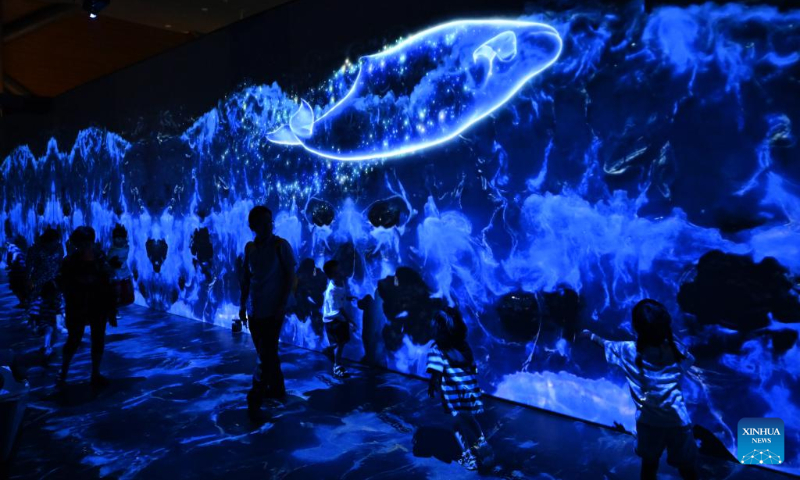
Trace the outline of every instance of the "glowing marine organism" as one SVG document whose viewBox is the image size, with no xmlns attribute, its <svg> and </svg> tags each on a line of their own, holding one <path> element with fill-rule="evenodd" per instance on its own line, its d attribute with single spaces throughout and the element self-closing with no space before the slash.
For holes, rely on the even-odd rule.
<svg viewBox="0 0 800 480">
<path fill-rule="evenodd" d="M 316 111 L 304 100 L 288 124 L 270 133 L 267 139 L 276 144 L 301 146 L 311 153 L 334 160 L 355 161 L 395 157 L 438 145 L 452 139 L 508 101 L 529 80 L 553 64 L 561 54 L 562 42 L 556 30 L 548 25 L 526 21 L 491 19 L 454 21 L 425 30 L 384 51 L 360 58 L 357 64 L 359 71 L 346 96 L 316 119 Z"/>
</svg>

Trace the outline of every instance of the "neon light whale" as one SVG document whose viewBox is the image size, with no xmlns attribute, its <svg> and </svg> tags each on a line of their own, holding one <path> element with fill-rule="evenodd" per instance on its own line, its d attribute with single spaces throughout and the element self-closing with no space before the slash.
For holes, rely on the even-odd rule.
<svg viewBox="0 0 800 480">
<path fill-rule="evenodd" d="M 455 21 L 439 25 L 418 33 L 388 49 L 359 59 L 357 64 L 359 71 L 347 94 L 316 119 L 317 112 L 304 99 L 287 124 L 268 134 L 266 139 L 275 144 L 301 146 L 309 152 L 324 158 L 343 161 L 361 161 L 397 157 L 435 146 L 454 138 L 510 100 L 528 81 L 553 64 L 562 52 L 562 41 L 556 30 L 546 24 L 516 20 L 489 19 Z"/>
</svg>

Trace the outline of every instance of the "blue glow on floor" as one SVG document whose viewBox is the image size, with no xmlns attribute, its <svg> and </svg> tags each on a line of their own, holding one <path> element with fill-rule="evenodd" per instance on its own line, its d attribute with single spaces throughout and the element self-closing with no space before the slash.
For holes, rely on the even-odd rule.
<svg viewBox="0 0 800 480">
<path fill-rule="evenodd" d="M 685 386 L 693 418 L 733 452 L 737 420 L 745 416 L 779 416 L 789 425 L 800 425 L 796 280 L 800 270 L 800 172 L 795 165 L 800 99 L 796 90 L 800 19 L 799 11 L 735 4 L 653 8 L 633 3 L 599 10 L 587 7 L 522 17 L 512 22 L 551 25 L 564 45 L 544 51 L 555 62 L 530 79 L 478 107 L 480 118 L 451 140 L 394 161 L 341 162 L 319 157 L 305 148 L 272 144 L 268 135 L 291 121 L 302 99 L 287 93 L 292 85 L 249 85 L 228 95 L 179 134 L 116 132 L 87 127 L 74 138 L 53 138 L 45 145 L 19 146 L 2 163 L 2 242 L 21 236 L 29 243 L 47 223 L 69 230 L 88 222 L 106 242 L 116 222 L 131 231 L 129 264 L 136 273 L 137 303 L 226 327 L 238 311 L 237 259 L 251 235 L 245 223 L 249 208 L 264 201 L 274 209 L 278 234 L 288 239 L 299 258 L 318 266 L 334 257 L 350 268 L 353 293 L 375 297 L 375 303 L 355 313 L 360 327 L 346 355 L 419 374 L 431 335 L 420 307 L 429 293 L 456 299 L 464 309 L 480 364 L 481 386 L 490 393 L 597 422 L 634 428 L 625 379 L 601 364 L 599 354 L 574 339 L 575 330 L 586 326 L 611 339 L 630 337 L 629 308 L 643 295 L 663 299 L 675 316 L 675 329 L 699 358 L 698 382 Z M 325 153 L 339 148 L 357 157 L 383 150 L 382 139 L 390 139 L 386 153 L 447 137 L 473 117 L 445 115 L 447 132 L 421 134 L 412 123 L 399 137 L 385 134 L 395 123 L 370 122 L 354 136 L 320 135 L 319 121 L 333 119 L 356 97 L 347 97 L 357 83 L 365 62 L 347 63 L 303 96 L 317 119 L 311 136 Z M 722 283 L 728 277 L 733 294 L 714 298 L 721 316 L 686 311 L 677 299 L 685 285 Z M 307 310 L 288 317 L 283 340 L 314 349 L 326 345 L 308 301 Z M 785 303 L 756 305 L 749 316 L 725 309 L 757 285 L 747 283 L 747 274 L 765 270 L 778 287 L 759 296 Z M 487 58 L 481 46 L 493 39 L 498 56 L 509 57 L 510 39 L 497 31 L 468 41 L 469 63 Z M 424 74 L 424 57 L 402 53 L 415 43 L 401 40 L 382 55 Z M 695 265 L 712 249 L 727 254 L 709 267 L 724 273 L 703 283 Z M 800 430 L 789 430 L 787 452 L 799 452 Z M 175 353 L 173 363 L 184 368 L 202 360 Z M 439 110 L 425 107 L 423 117 L 437 125 Z M 422 96 L 427 106 L 448 99 L 438 94 Z M 309 126 L 307 110 L 296 127 Z M 162 365 L 142 367 L 155 376 Z"/>
</svg>

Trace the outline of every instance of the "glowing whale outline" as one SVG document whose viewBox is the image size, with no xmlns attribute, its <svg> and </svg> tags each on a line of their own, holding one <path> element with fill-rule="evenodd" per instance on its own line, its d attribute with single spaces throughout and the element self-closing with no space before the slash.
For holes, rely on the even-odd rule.
<svg viewBox="0 0 800 480">
<path fill-rule="evenodd" d="M 513 28 L 539 28 L 543 30 L 539 34 L 552 36 L 557 42 L 556 52 L 551 59 L 521 78 L 518 82 L 508 89 L 508 93 L 494 104 L 449 133 L 431 140 L 423 141 L 392 150 L 349 155 L 339 155 L 317 149 L 302 141 L 313 137 L 314 125 L 329 116 L 348 106 L 348 102 L 358 89 L 364 69 L 360 69 L 348 93 L 338 102 L 321 116 L 315 119 L 313 109 L 303 98 L 298 109 L 290 118 L 289 123 L 267 134 L 268 141 L 275 144 L 290 146 L 300 145 L 307 151 L 323 158 L 342 161 L 359 161 L 385 159 L 405 155 L 439 145 L 453 139 L 509 101 L 528 81 L 555 63 L 561 55 L 563 48 L 563 41 L 555 28 L 543 23 L 518 20 L 493 19 L 481 20 L 458 20 L 438 25 L 417 33 L 392 47 L 377 53 L 361 57 L 358 62 L 363 68 L 365 58 L 378 59 L 397 54 L 424 38 L 450 28 L 473 25 Z M 477 63 L 480 57 L 485 57 L 489 62 L 488 79 L 492 71 L 492 63 L 495 57 L 506 62 L 516 55 L 516 51 L 510 55 L 493 51 L 488 53 L 485 47 L 491 42 L 510 32 L 502 32 L 479 46 L 473 53 L 473 62 Z M 514 47 L 516 50 L 516 37 L 514 37 Z"/>
</svg>

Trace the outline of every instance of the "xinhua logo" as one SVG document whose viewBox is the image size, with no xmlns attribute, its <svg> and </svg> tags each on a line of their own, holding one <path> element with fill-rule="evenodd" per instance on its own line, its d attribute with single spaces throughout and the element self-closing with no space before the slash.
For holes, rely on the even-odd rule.
<svg viewBox="0 0 800 480">
<path fill-rule="evenodd" d="M 762 465 L 781 465 L 785 459 L 784 452 L 785 427 L 783 420 L 776 418 L 744 418 L 739 421 L 738 428 L 738 458 L 741 464 Z"/>
</svg>

